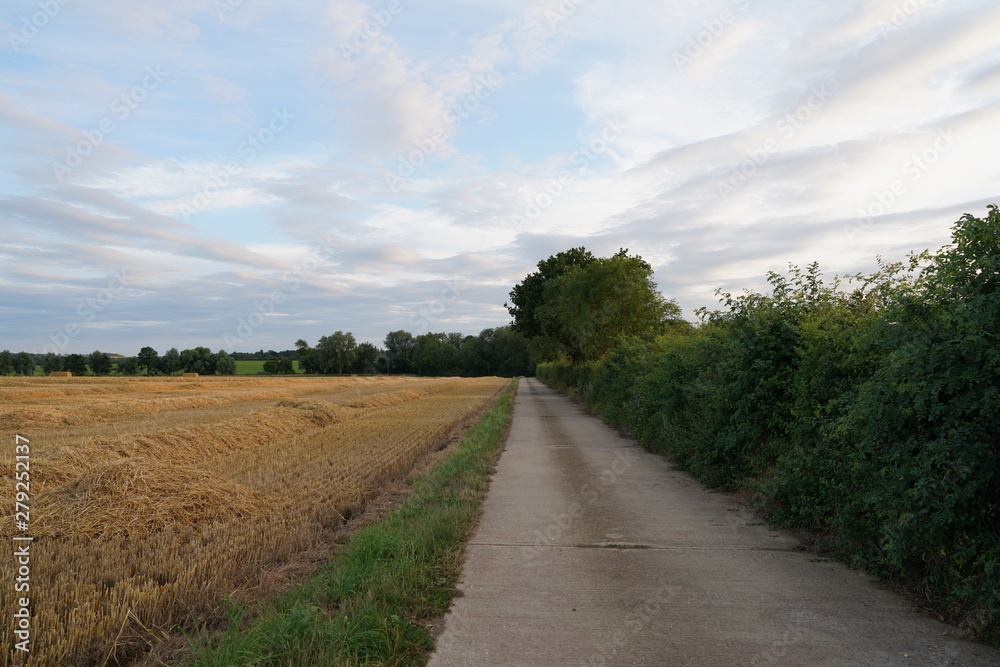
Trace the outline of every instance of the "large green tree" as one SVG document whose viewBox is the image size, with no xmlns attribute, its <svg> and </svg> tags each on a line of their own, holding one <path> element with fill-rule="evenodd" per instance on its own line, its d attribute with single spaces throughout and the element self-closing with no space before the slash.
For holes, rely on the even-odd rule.
<svg viewBox="0 0 1000 667">
<path fill-rule="evenodd" d="M 375 345 L 367 342 L 362 342 L 357 346 L 355 355 L 350 367 L 353 373 L 369 374 L 377 372 L 377 361 L 381 352 Z"/>
<path fill-rule="evenodd" d="M 415 339 L 411 333 L 403 330 L 398 330 L 387 334 L 384 341 L 387 356 L 390 362 L 390 373 L 409 373 L 413 371 L 412 359 L 415 346 Z"/>
<path fill-rule="evenodd" d="M 463 375 L 480 376 L 491 374 L 490 370 L 495 366 L 495 353 L 492 347 L 485 343 L 484 337 L 488 338 L 492 336 L 493 329 L 487 329 L 479 336 L 466 336 L 459 349 L 460 353 L 460 362 Z"/>
<path fill-rule="evenodd" d="M 322 361 L 322 355 L 315 349 L 310 346 L 308 342 L 303 339 L 298 339 L 295 344 L 298 355 L 299 366 L 305 374 L 319 374 L 324 372 Z"/>
<path fill-rule="evenodd" d="M 123 375 L 132 376 L 139 374 L 140 370 L 140 366 L 134 357 L 128 357 L 120 360 L 117 364 L 117 371 Z"/>
<path fill-rule="evenodd" d="M 429 333 L 415 337 L 416 344 L 413 355 L 413 362 L 418 375 L 453 375 L 461 373 L 460 362 L 461 355 L 459 348 L 454 342 L 456 336 L 463 338 L 461 334 Z"/>
<path fill-rule="evenodd" d="M 652 279 L 653 268 L 639 256 L 629 256 L 626 249 L 609 258 L 600 258 L 581 266 L 574 266 L 544 285 L 542 302 L 535 312 L 543 335 L 560 352 L 576 362 L 600 359 L 622 341 L 631 337 L 641 337 L 663 333 L 667 322 L 680 320 L 681 310 L 675 301 L 664 299 Z"/>
<path fill-rule="evenodd" d="M 355 338 L 351 332 L 336 331 L 333 335 L 320 337 L 317 347 L 318 352 L 322 355 L 324 368 L 323 372 L 330 373 L 335 371 L 339 374 L 352 363 L 356 355 L 357 345 Z"/>
<path fill-rule="evenodd" d="M 88 364 L 92 373 L 99 376 L 108 375 L 112 369 L 112 362 L 109 355 L 98 350 L 96 350 L 88 355 Z"/>
<path fill-rule="evenodd" d="M 557 254 L 539 262 L 537 271 L 529 275 L 510 292 L 510 301 L 505 306 L 513 319 L 512 329 L 516 332 L 522 333 L 529 338 L 540 337 L 543 333 L 542 322 L 539 318 L 537 310 L 544 304 L 546 285 L 573 269 L 585 267 L 595 261 L 595 257 L 583 247 L 577 247 Z"/>
<path fill-rule="evenodd" d="M 176 347 L 170 349 L 160 358 L 160 368 L 162 372 L 168 375 L 171 375 L 181 370 L 183 366 L 181 362 L 180 353 Z"/>
<path fill-rule="evenodd" d="M 216 371 L 217 358 L 209 348 L 200 346 L 193 349 L 186 349 L 180 353 L 180 360 L 182 368 L 185 372 L 193 372 L 202 375 L 213 375 Z"/>
<path fill-rule="evenodd" d="M 525 336 L 513 330 L 510 326 L 484 330 L 479 337 L 481 349 L 485 360 L 484 365 L 487 373 L 500 376 L 511 377 L 522 375 L 529 376 L 534 375 L 534 364 L 529 348 L 529 342 Z"/>
<path fill-rule="evenodd" d="M 237 365 L 235 360 L 224 350 L 220 350 L 216 355 L 216 373 L 219 375 L 235 375 L 237 371 Z"/>
<path fill-rule="evenodd" d="M 0 375 L 9 375 L 13 373 L 15 368 L 14 357 L 9 350 L 3 350 L 0 354 Z"/>
<path fill-rule="evenodd" d="M 15 372 L 20 375 L 26 376 L 30 376 L 35 374 L 36 361 L 32 355 L 26 352 L 20 352 L 14 357 Z"/>
<path fill-rule="evenodd" d="M 137 362 L 139 366 L 143 368 L 146 375 L 152 375 L 157 371 L 160 361 L 158 353 L 155 349 L 147 346 L 140 349 L 137 358 Z"/>
<path fill-rule="evenodd" d="M 87 360 L 83 355 L 77 354 L 68 354 L 63 361 L 63 370 L 70 372 L 75 376 L 79 376 L 86 375 L 87 371 Z"/>
</svg>

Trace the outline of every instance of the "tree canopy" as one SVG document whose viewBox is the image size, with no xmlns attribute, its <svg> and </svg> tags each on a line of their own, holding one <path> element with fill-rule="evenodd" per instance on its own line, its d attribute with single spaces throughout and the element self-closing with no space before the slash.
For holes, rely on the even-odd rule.
<svg viewBox="0 0 1000 667">
<path fill-rule="evenodd" d="M 216 373 L 219 375 L 235 375 L 237 371 L 237 365 L 235 360 L 224 350 L 220 350 L 216 356 Z"/>
<path fill-rule="evenodd" d="M 547 283 L 556 279 L 574 268 L 583 267 L 595 261 L 595 257 L 582 246 L 561 252 L 537 263 L 538 271 L 530 274 L 510 292 L 510 303 L 505 305 L 513 320 L 512 326 L 513 331 L 521 333 L 530 338 L 541 336 L 543 332 L 542 323 L 538 316 L 537 310 L 543 305 L 545 298 L 544 291 Z"/>
<path fill-rule="evenodd" d="M 661 334 L 669 322 L 680 322 L 680 309 L 676 302 L 662 297 L 652 279 L 653 268 L 639 256 L 631 256 L 623 249 L 610 258 L 596 258 L 584 248 L 575 248 L 538 263 L 539 271 L 526 277 L 510 294 L 516 306 L 507 308 L 515 319 L 514 328 L 533 339 L 535 353 L 540 359 L 565 357 L 577 362 L 600 359 L 626 338 Z"/>
<path fill-rule="evenodd" d="M 63 359 L 62 370 L 70 372 L 76 376 L 86 375 L 88 369 L 87 366 L 87 358 L 80 354 L 68 354 Z"/>
<path fill-rule="evenodd" d="M 323 372 L 328 373 L 334 372 L 341 374 L 355 359 L 357 352 L 357 343 L 352 333 L 337 330 L 334 334 L 321 337 L 317 346 L 317 351 L 322 358 Z"/>
<path fill-rule="evenodd" d="M 96 350 L 88 355 L 88 364 L 91 370 L 94 375 L 107 375 L 111 372 L 113 365 L 109 355 L 99 350 Z"/>
<path fill-rule="evenodd" d="M 412 372 L 413 368 L 412 361 L 414 348 L 416 344 L 413 336 L 410 332 L 399 330 L 388 333 L 384 341 L 386 352 L 390 365 L 390 371 L 394 373 L 403 373 Z"/>
<path fill-rule="evenodd" d="M 137 358 L 137 365 L 145 369 L 146 375 L 151 375 L 155 373 L 159 366 L 160 362 L 159 356 L 157 351 L 151 347 L 145 346 L 139 352 Z"/>
<path fill-rule="evenodd" d="M 179 359 L 183 371 L 198 373 L 201 375 L 211 375 L 216 373 L 217 359 L 208 348 L 199 346 L 192 349 L 187 349 L 180 352 Z"/>
</svg>

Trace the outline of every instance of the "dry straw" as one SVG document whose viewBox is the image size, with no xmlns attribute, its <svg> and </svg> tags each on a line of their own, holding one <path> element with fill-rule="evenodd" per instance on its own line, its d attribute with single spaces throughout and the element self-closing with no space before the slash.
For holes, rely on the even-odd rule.
<svg viewBox="0 0 1000 667">
<path fill-rule="evenodd" d="M 32 587 L 39 592 L 33 610 L 35 627 L 42 628 L 32 657 L 36 664 L 127 664 L 139 660 L 152 642 L 177 627 L 216 615 L 223 597 L 248 597 L 269 571 L 326 541 L 345 520 L 394 480 L 404 478 L 425 453 L 433 451 L 459 422 L 486 406 L 506 382 L 496 378 L 457 380 L 305 380 L 296 386 L 245 380 L 184 382 L 142 381 L 86 382 L 77 387 L 36 377 L 37 384 L 0 380 L 0 403 L 4 391 L 65 391 L 58 401 L 69 409 L 85 410 L 92 402 L 112 398 L 130 412 L 119 385 L 133 384 L 146 391 L 167 383 L 170 390 L 187 392 L 186 398 L 229 401 L 229 414 L 212 423 L 178 426 L 121 438 L 96 438 L 73 445 L 32 449 L 32 531 L 35 536 Z M 5 492 L 13 491 L 13 452 L 4 450 L 0 465 Z M 0 607 L 13 608 L 13 587 L 0 587 Z M 0 516 L 0 535 L 12 535 L 14 516 Z M 0 626 L 0 643 L 12 645 L 11 625 Z M 259 409 L 261 392 L 271 392 L 271 406 Z M 12 411 L 45 409 L 8 402 Z M 140 401 L 153 400 L 139 393 L 132 394 Z M 257 411 L 245 414 L 249 400 Z"/>
<path fill-rule="evenodd" d="M 247 518 L 265 512 L 269 503 L 264 496 L 214 473 L 189 467 L 165 464 L 146 458 L 133 457 L 94 466 L 72 481 L 47 494 L 34 513 L 33 535 L 65 535 L 98 537 L 104 535 L 143 535 L 169 527 L 193 526 L 210 521 Z"/>
<path fill-rule="evenodd" d="M 350 383 L 312 378 L 233 378 L 230 383 L 220 383 L 218 378 L 206 378 L 198 382 L 183 381 L 179 378 L 123 378 L 118 385 L 101 382 L 110 378 L 76 378 L 74 382 L 50 382 L 28 387 L 14 381 L 22 378 L 0 378 L 0 428 L 38 428 L 73 427 L 110 423 L 123 417 L 222 407 L 236 403 L 298 397 L 327 392 Z"/>
</svg>

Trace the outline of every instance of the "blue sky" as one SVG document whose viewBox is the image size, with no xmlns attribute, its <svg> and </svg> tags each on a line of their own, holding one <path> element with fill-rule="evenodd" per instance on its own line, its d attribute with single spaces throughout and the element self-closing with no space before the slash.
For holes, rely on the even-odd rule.
<svg viewBox="0 0 1000 667">
<path fill-rule="evenodd" d="M 580 244 L 602 256 L 626 247 L 654 264 L 658 286 L 692 318 L 694 308 L 716 305 L 715 290 L 761 289 L 766 272 L 818 260 L 827 275 L 872 271 L 878 254 L 890 259 L 946 244 L 953 221 L 999 200 L 1000 6 L 988 1 L 885 0 L 814 3 L 742 0 L 654 2 L 645 0 L 455 1 L 103 0 L 10 0 L 0 10 L 0 349 L 86 353 L 97 349 L 134 355 L 141 346 L 238 350 L 281 349 L 343 329 L 376 343 L 390 330 L 466 332 L 507 323 L 506 295 L 542 258 Z"/>
</svg>

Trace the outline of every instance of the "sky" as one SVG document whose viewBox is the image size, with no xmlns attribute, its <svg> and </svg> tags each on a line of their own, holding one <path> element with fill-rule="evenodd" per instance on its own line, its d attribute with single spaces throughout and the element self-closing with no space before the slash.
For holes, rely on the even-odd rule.
<svg viewBox="0 0 1000 667">
<path fill-rule="evenodd" d="M 580 245 L 603 257 L 625 248 L 652 264 L 659 289 L 695 321 L 694 309 L 719 307 L 716 291 L 764 290 L 766 273 L 818 261 L 827 277 L 874 271 L 877 256 L 892 260 L 949 243 L 951 227 L 965 212 L 979 216 L 1000 199 L 1000 5 L 992 0 L 844 0 L 834 3 L 769 0 L 290 0 L 4 0 L 0 19 L 0 349 L 35 352 L 135 354 L 142 346 L 242 351 L 283 350 L 341 329 L 378 344 L 388 331 L 475 333 L 508 323 L 507 295 L 543 258 Z"/>
</svg>

